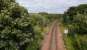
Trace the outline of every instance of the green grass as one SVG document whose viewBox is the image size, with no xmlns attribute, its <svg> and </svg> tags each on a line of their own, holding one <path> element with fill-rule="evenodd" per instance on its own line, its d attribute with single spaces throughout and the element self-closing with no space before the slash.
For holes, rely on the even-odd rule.
<svg viewBox="0 0 87 50">
<path fill-rule="evenodd" d="M 66 50 L 87 50 L 87 35 L 83 35 L 77 34 L 76 37 L 71 36 L 73 35 L 68 35 L 64 37 L 65 44 L 66 48 Z"/>
<path fill-rule="evenodd" d="M 73 44 L 73 40 L 72 42 L 73 38 L 69 36 L 67 36 L 64 38 L 66 49 L 69 50 L 75 50 L 72 44 Z"/>
</svg>

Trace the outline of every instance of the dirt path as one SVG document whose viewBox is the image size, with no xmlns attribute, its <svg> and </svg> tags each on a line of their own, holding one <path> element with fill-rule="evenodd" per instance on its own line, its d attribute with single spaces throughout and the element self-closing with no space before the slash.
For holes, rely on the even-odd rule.
<svg viewBox="0 0 87 50">
<path fill-rule="evenodd" d="M 64 46 L 63 37 L 60 31 L 59 26 L 58 24 L 57 26 L 57 22 L 58 21 L 54 22 L 52 26 L 49 30 L 49 31 L 44 38 L 42 45 L 42 46 L 41 50 L 65 50 Z"/>
</svg>

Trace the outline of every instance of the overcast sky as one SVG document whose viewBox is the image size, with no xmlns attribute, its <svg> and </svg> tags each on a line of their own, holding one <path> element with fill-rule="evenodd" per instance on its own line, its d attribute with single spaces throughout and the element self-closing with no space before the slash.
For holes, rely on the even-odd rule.
<svg viewBox="0 0 87 50">
<path fill-rule="evenodd" d="M 72 6 L 76 6 L 80 4 L 86 4 L 87 2 L 87 0 L 17 0 L 18 3 L 22 6 L 23 6 L 28 9 L 29 12 L 43 12 L 56 13 L 62 13 L 68 9 L 68 8 Z"/>
</svg>

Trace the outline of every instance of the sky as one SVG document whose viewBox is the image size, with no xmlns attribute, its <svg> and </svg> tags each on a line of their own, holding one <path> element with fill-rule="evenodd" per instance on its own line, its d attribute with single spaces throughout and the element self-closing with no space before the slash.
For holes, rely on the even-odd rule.
<svg viewBox="0 0 87 50">
<path fill-rule="evenodd" d="M 43 12 L 54 13 L 65 13 L 63 12 L 67 11 L 68 8 L 72 6 L 76 6 L 80 4 L 87 4 L 87 0 L 16 0 L 16 2 L 17 2 L 22 6 L 24 6 L 27 10 L 28 8 L 28 12 L 33 13 Z"/>
</svg>

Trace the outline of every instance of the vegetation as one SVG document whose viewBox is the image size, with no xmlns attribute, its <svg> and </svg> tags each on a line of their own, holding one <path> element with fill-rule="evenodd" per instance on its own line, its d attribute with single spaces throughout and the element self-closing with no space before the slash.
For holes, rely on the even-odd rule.
<svg viewBox="0 0 87 50">
<path fill-rule="evenodd" d="M 47 20 L 44 16 L 43 18 L 42 16 L 38 14 L 34 15 L 29 14 L 25 8 L 20 6 L 19 5 L 19 4 L 14 1 L 16 0 L 0 0 L 0 50 L 39 50 L 40 44 L 42 38 L 42 34 L 43 30 L 42 28 L 46 26 L 48 19 Z"/>
<path fill-rule="evenodd" d="M 69 33 L 65 39 L 65 41 L 68 41 L 64 43 L 66 44 L 66 48 L 67 48 L 67 50 L 87 50 L 87 39 L 86 38 L 87 38 L 87 4 L 82 4 L 76 7 L 71 7 L 67 10 L 67 12 L 65 12 L 63 18 L 64 19 L 63 22 L 67 28 L 69 29 Z M 69 46 L 70 48 L 67 48 Z M 68 42 L 70 43 L 68 44 Z M 73 41 L 71 42 L 71 41 Z M 84 40 L 83 40 L 84 39 Z M 70 45 L 70 46 L 69 45 Z"/>
<path fill-rule="evenodd" d="M 25 8 L 20 6 L 19 4 L 14 1 L 16 0 L 0 0 L 0 50 L 39 50 L 40 48 L 40 43 L 43 38 L 43 35 L 41 34 L 45 33 L 44 30 L 44 28 L 48 26 L 48 24 L 54 20 L 56 20 L 54 19 L 58 17 L 57 16 L 56 14 L 50 14 L 41 12 L 36 14 L 28 13 L 28 12 Z M 54 16 L 56 17 L 52 17 L 53 16 Z"/>
<path fill-rule="evenodd" d="M 53 21 L 57 19 L 60 21 L 63 21 L 63 23 L 65 26 L 66 27 L 69 29 L 69 32 L 67 36 L 66 35 L 64 36 L 65 38 L 64 37 L 66 48 L 68 50 L 87 50 L 87 4 L 82 4 L 76 7 L 71 7 L 67 10 L 68 11 L 63 14 L 65 15 L 59 14 L 50 14 L 45 12 L 35 13 L 31 14 L 33 13 L 28 13 L 28 12 L 25 8 L 20 6 L 19 4 L 14 1 L 16 0 L 0 0 L 0 50 L 40 50 L 41 44 L 40 46 L 41 41 L 43 38 L 43 34 L 46 33 L 44 30 L 45 27 L 49 26 L 49 24 Z"/>
</svg>

